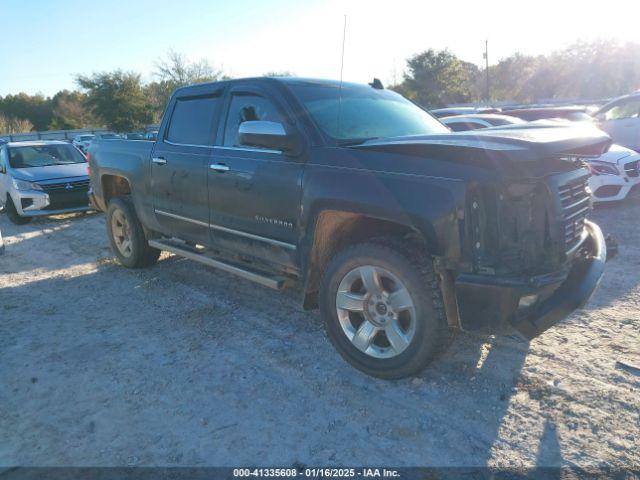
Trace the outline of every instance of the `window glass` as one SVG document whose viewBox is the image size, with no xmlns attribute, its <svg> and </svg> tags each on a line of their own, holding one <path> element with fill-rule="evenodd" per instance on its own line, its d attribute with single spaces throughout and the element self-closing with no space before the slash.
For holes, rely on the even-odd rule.
<svg viewBox="0 0 640 480">
<path fill-rule="evenodd" d="M 422 109 L 395 92 L 375 89 L 370 87 L 348 85 L 341 88 L 337 86 L 301 85 L 292 85 L 291 89 L 305 107 L 317 125 L 328 135 L 344 144 L 351 142 L 363 141 L 370 138 L 446 133 L 450 130 Z"/>
<path fill-rule="evenodd" d="M 276 107 L 271 101 L 266 98 L 252 94 L 248 95 L 242 94 L 235 94 L 232 98 L 225 126 L 224 146 L 240 146 L 238 135 L 238 130 L 241 123 L 247 121 L 269 121 L 283 123 L 283 119 Z"/>
<path fill-rule="evenodd" d="M 218 101 L 218 97 L 207 96 L 194 98 L 178 99 L 175 105 L 166 137 L 168 141 L 181 144 L 200 145 L 212 145 L 212 136 L 213 121 Z"/>
<path fill-rule="evenodd" d="M 614 120 L 628 118 L 637 118 L 640 111 L 640 100 L 632 100 L 615 106 L 605 112 L 605 120 Z"/>
<path fill-rule="evenodd" d="M 57 165 L 63 165 L 87 162 L 85 158 L 75 147 L 68 144 L 63 145 L 59 144 L 50 144 L 46 145 L 35 145 L 15 147 L 11 147 L 9 151 L 9 162 L 12 168 L 17 169 L 21 168 L 42 167 Z"/>
</svg>

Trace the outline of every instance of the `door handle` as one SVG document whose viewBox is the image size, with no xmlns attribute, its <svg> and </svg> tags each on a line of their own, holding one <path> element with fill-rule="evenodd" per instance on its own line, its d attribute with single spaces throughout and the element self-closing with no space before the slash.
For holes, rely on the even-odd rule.
<svg viewBox="0 0 640 480">
<path fill-rule="evenodd" d="M 167 160 L 161 157 L 154 157 L 150 160 L 155 164 L 160 165 L 165 165 L 167 162 Z"/>
<path fill-rule="evenodd" d="M 226 165 L 222 163 L 219 163 L 215 164 L 211 164 L 209 168 L 218 172 L 225 172 L 229 171 L 229 167 Z"/>
</svg>

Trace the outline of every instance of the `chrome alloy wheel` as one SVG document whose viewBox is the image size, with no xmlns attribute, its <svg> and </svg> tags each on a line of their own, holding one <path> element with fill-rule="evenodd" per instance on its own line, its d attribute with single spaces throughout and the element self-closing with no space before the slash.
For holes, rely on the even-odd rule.
<svg viewBox="0 0 640 480">
<path fill-rule="evenodd" d="M 131 229 L 128 221 L 122 210 L 117 209 L 112 213 L 111 224 L 111 228 L 114 241 L 118 251 L 124 256 L 129 258 L 132 254 L 132 248 Z"/>
<path fill-rule="evenodd" d="M 416 313 L 414 303 L 408 290 L 398 278 L 386 269 L 376 266 L 366 265 L 354 269 L 345 275 L 339 285 L 336 297 L 336 305 L 337 315 L 344 333 L 354 346 L 367 355 L 377 358 L 392 358 L 403 352 L 409 345 L 415 334 L 416 324 Z"/>
</svg>

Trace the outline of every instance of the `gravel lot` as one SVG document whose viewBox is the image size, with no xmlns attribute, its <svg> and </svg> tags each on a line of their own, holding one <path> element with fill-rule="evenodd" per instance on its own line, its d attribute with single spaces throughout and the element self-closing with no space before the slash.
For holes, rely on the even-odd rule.
<svg viewBox="0 0 640 480">
<path fill-rule="evenodd" d="M 79 466 L 148 465 L 180 466 L 265 464 L 439 466 L 640 466 L 640 372 L 616 362 L 640 363 L 640 200 L 633 199 L 621 205 L 597 210 L 592 217 L 620 240 L 620 256 L 610 263 L 602 285 L 587 307 L 531 343 L 515 338 L 482 337 L 460 334 L 448 352 L 417 378 L 392 383 L 366 377 L 343 362 L 327 340 L 317 312 L 302 312 L 296 291 L 281 294 L 165 253 L 157 266 L 143 271 L 126 270 L 114 263 L 106 238 L 103 214 L 56 217 L 16 228 L 0 215 L 0 224 L 6 243 L 6 254 L 0 258 L 0 465 Z"/>
</svg>

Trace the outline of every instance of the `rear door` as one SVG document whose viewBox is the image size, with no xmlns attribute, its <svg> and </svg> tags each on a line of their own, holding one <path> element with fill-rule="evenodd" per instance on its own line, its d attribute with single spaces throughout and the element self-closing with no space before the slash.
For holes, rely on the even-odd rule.
<svg viewBox="0 0 640 480">
<path fill-rule="evenodd" d="M 165 234 L 169 234 L 183 239 L 206 244 L 209 238 L 209 210 L 207 188 L 207 170 L 211 158 L 221 100 L 221 89 L 189 95 L 177 96 L 167 110 L 166 114 L 170 116 L 154 147 L 151 162 L 151 184 L 154 212 Z"/>
<path fill-rule="evenodd" d="M 238 129 L 241 122 L 252 120 L 261 120 L 292 124 L 292 116 L 286 109 L 284 103 L 274 94 L 255 87 L 236 86 L 227 96 L 224 119 L 221 123 L 208 174 L 211 234 L 213 243 L 273 263 L 289 266 L 295 266 L 297 235 L 300 207 L 301 182 L 305 155 L 290 157 L 279 151 L 249 147 L 238 143 Z"/>
</svg>

